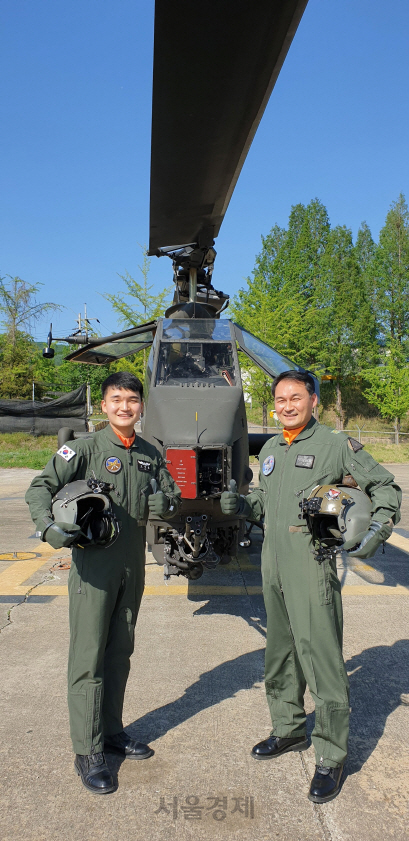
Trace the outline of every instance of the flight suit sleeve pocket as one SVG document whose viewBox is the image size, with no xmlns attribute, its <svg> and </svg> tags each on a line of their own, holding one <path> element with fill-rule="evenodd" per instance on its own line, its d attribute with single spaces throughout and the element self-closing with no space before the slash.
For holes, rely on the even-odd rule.
<svg viewBox="0 0 409 841">
<path fill-rule="evenodd" d="M 341 585 L 337 575 L 336 566 L 336 557 L 328 559 L 325 559 L 320 565 L 317 561 L 318 588 L 319 598 L 320 605 L 325 605 L 332 604 L 334 590 L 340 590 Z"/>
<path fill-rule="evenodd" d="M 151 492 L 151 486 L 148 484 L 139 490 L 137 519 L 139 523 L 145 524 L 147 522 L 149 514 L 148 503 L 148 498 Z"/>
</svg>

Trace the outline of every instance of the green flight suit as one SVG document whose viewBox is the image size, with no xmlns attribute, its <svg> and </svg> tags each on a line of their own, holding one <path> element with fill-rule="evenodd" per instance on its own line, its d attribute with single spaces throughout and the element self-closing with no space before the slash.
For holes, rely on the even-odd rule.
<svg viewBox="0 0 409 841">
<path fill-rule="evenodd" d="M 122 714 L 124 694 L 130 667 L 130 657 L 133 651 L 135 625 L 144 587 L 145 561 L 145 527 L 148 516 L 147 498 L 151 492 L 150 480 L 154 478 L 169 500 L 169 507 L 165 517 L 174 515 L 179 507 L 180 491 L 166 468 L 164 460 L 156 448 L 138 436 L 128 451 L 111 427 L 107 427 L 88 439 L 78 439 L 67 446 L 76 454 L 64 459 L 61 449 L 53 456 L 40 476 L 35 477 L 25 496 L 32 518 L 42 533 L 49 521 L 52 498 L 66 483 L 95 476 L 99 480 L 111 482 L 116 488 L 111 493 L 113 509 L 121 525 L 119 537 L 110 547 L 90 546 L 74 548 L 68 586 L 69 594 L 70 643 L 68 665 L 68 699 L 71 736 L 75 754 L 89 754 L 104 750 L 104 735 L 115 735 L 123 730 Z"/>
<path fill-rule="evenodd" d="M 349 722 L 349 685 L 342 654 L 342 608 L 340 583 L 337 576 L 335 558 L 319 564 L 313 554 L 314 549 L 306 522 L 299 519 L 300 509 L 299 504 L 317 484 L 338 484 L 346 474 L 352 474 L 359 487 L 371 497 L 373 519 L 381 523 L 398 522 L 401 493 L 392 475 L 362 449 L 355 452 L 346 433 L 335 433 L 312 418 L 289 447 L 281 434 L 270 439 L 260 451 L 260 486 L 245 498 L 243 514 L 249 519 L 265 518 L 265 537 L 262 552 L 263 592 L 267 615 L 267 636 L 265 666 L 265 687 L 273 725 L 272 734 L 281 738 L 305 735 L 306 719 L 303 700 L 307 684 L 315 702 L 315 726 L 312 736 L 317 763 L 331 768 L 341 765 L 346 758 Z"/>
</svg>

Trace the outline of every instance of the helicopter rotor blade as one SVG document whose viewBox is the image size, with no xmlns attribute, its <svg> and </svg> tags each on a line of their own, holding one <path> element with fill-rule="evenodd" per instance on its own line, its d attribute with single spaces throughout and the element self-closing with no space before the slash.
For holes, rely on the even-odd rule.
<svg viewBox="0 0 409 841">
<path fill-rule="evenodd" d="M 155 0 L 155 23 L 152 128 L 150 223 L 149 254 L 156 254 L 158 249 L 171 243 L 197 243 L 202 247 L 213 245 L 249 148 L 308 0 L 177 0 Z"/>
</svg>

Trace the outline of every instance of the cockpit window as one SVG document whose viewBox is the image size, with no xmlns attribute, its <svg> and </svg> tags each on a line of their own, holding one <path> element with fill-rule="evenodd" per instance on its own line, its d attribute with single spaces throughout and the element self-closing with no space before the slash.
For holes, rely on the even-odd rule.
<svg viewBox="0 0 409 841">
<path fill-rule="evenodd" d="M 234 386 L 236 382 L 232 346 L 231 342 L 214 342 L 210 343 L 202 342 L 162 342 L 160 349 L 156 381 L 156 385 L 177 385 L 199 383 L 220 386 Z"/>
</svg>

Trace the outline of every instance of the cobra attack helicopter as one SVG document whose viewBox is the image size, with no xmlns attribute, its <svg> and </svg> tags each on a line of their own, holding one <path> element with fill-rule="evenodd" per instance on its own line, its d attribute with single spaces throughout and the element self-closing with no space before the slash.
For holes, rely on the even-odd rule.
<svg viewBox="0 0 409 841">
<path fill-rule="evenodd" d="M 156 0 L 155 13 L 149 254 L 172 258 L 175 295 L 165 317 L 105 338 L 93 339 L 66 357 L 76 362 L 99 365 L 150 348 L 145 385 L 145 407 L 141 435 L 163 453 L 169 470 L 182 492 L 181 513 L 167 522 L 153 519 L 148 522 L 147 539 L 157 563 L 164 565 L 165 576 L 182 575 L 191 580 L 235 555 L 245 527 L 238 518 L 222 515 L 219 495 L 231 486 L 246 494 L 252 477 L 248 456 L 259 452 L 268 435 L 248 433 L 238 349 L 245 353 L 256 367 L 272 378 L 284 370 L 301 368 L 229 320 L 220 317 L 228 304 L 228 294 L 213 288 L 212 277 L 216 253 L 214 245 L 239 173 L 308 0 L 194 0 Z"/>
</svg>

